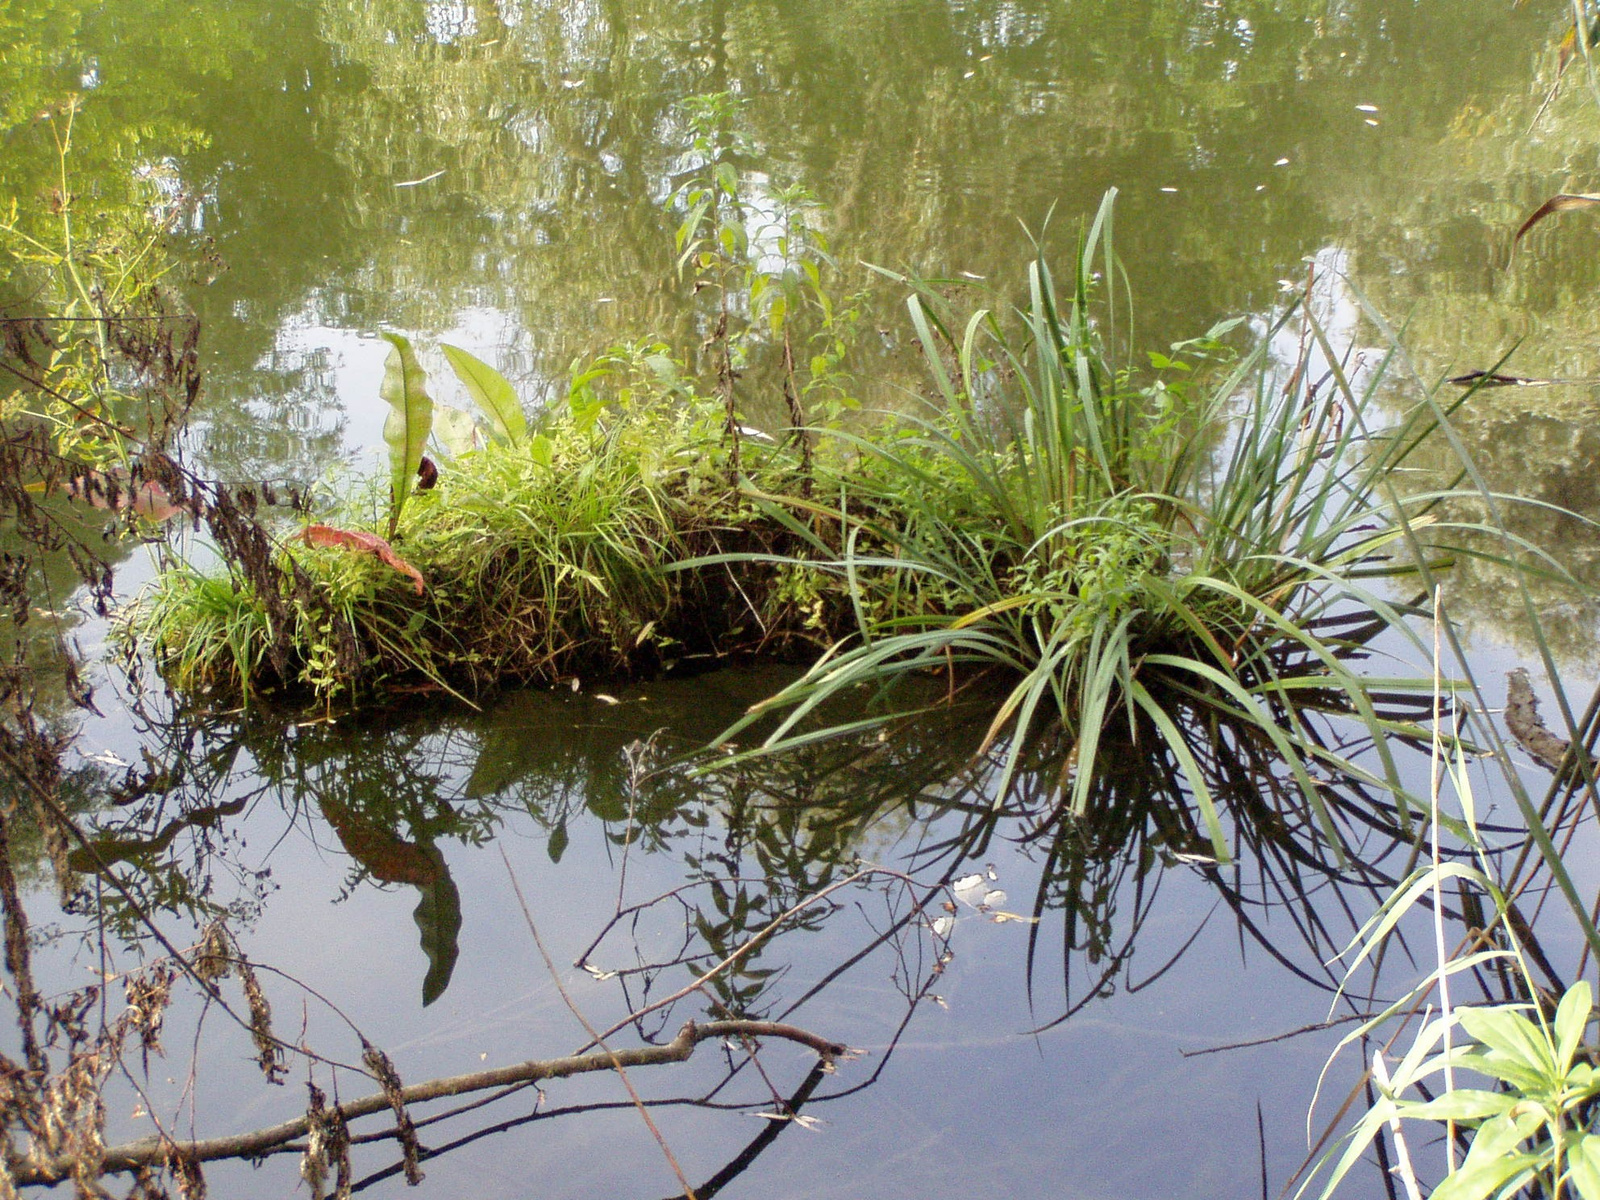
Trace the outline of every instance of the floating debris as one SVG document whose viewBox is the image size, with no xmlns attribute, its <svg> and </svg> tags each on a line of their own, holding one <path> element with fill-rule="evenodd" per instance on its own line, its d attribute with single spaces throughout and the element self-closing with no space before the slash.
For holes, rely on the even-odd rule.
<svg viewBox="0 0 1600 1200">
<path fill-rule="evenodd" d="M 986 880 L 982 874 L 972 874 L 957 880 L 952 884 L 952 889 L 957 899 L 973 907 L 977 907 L 983 893 L 987 891 Z"/>
</svg>

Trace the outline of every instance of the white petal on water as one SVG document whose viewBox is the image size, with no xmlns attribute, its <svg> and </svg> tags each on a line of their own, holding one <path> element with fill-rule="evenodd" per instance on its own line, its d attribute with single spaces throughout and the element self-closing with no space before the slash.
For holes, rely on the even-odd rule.
<svg viewBox="0 0 1600 1200">
<path fill-rule="evenodd" d="M 958 899 L 969 904 L 975 904 L 980 891 L 985 885 L 984 877 L 980 874 L 973 874 L 954 881 L 953 890 Z"/>
<path fill-rule="evenodd" d="M 821 1123 L 818 1118 L 801 1114 L 799 1115 L 779 1112 L 763 1111 L 751 1115 L 776 1122 L 791 1122 L 803 1128 L 814 1131 L 821 1127 Z"/>
<path fill-rule="evenodd" d="M 937 936 L 942 938 L 947 936 L 953 927 L 954 923 L 954 919 L 949 916 L 941 916 L 931 923 L 932 932 Z"/>
<path fill-rule="evenodd" d="M 1273 164 L 1275 166 L 1282 166 L 1289 165 L 1290 161 L 1289 157 L 1282 157 Z"/>
<path fill-rule="evenodd" d="M 600 701 L 609 706 L 613 706 L 621 703 L 616 697 L 603 693 L 594 693 L 593 698 Z"/>
<path fill-rule="evenodd" d="M 1375 113 L 1379 111 L 1378 105 L 1368 104 L 1359 104 L 1355 106 L 1357 110 L 1366 113 Z"/>
<path fill-rule="evenodd" d="M 1007 894 L 1002 890 L 994 889 L 987 891 L 983 898 L 982 904 L 984 907 L 991 908 L 1003 904 L 1008 899 Z"/>
</svg>

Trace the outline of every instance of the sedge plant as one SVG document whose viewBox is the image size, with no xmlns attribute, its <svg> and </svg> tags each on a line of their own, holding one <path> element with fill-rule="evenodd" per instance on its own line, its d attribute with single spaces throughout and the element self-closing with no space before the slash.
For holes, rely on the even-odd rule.
<svg viewBox="0 0 1600 1200">
<path fill-rule="evenodd" d="M 1113 241 L 1113 189 L 1081 237 L 1070 281 L 1060 289 L 1042 252 L 1029 269 L 1025 304 L 1013 315 L 985 307 L 961 319 L 944 297 L 946 287 L 910 280 L 909 317 L 923 349 L 933 396 L 925 411 L 899 417 L 888 431 L 826 433 L 840 470 L 830 502 L 760 497 L 799 536 L 810 531 L 807 559 L 843 580 L 855 612 L 855 633 L 728 733 L 777 715 L 758 752 L 773 752 L 832 732 L 814 716 L 833 697 L 930 671 L 1000 683 L 985 744 L 1007 747 L 1001 793 L 1037 736 L 1051 732 L 1068 748 L 1061 812 L 1084 812 L 1103 736 L 1115 724 L 1150 739 L 1178 764 L 1220 861 L 1228 858 L 1223 819 L 1190 731 L 1225 726 L 1282 756 L 1309 811 L 1337 850 L 1338 840 L 1313 774 L 1323 770 L 1378 784 L 1408 802 L 1388 743 L 1421 730 L 1380 702 L 1380 693 L 1426 692 L 1427 680 L 1362 678 L 1351 661 L 1384 629 L 1419 648 L 1411 607 L 1389 598 L 1434 550 L 1422 535 L 1440 530 L 1435 498 L 1400 499 L 1385 485 L 1436 422 L 1435 409 L 1421 403 L 1392 423 L 1379 420 L 1382 363 L 1359 386 L 1321 360 L 1325 337 L 1308 307 L 1292 308 L 1250 351 L 1227 362 L 1226 325 L 1135 370 L 1119 343 L 1113 318 L 1123 302 Z M 1311 708 L 1348 715 L 1376 750 L 1370 765 L 1334 748 L 1302 719 Z M 1294 362 L 1274 362 L 1274 335 L 1298 321 L 1307 332 Z M 1304 381 L 1328 375 L 1326 396 Z"/>
</svg>

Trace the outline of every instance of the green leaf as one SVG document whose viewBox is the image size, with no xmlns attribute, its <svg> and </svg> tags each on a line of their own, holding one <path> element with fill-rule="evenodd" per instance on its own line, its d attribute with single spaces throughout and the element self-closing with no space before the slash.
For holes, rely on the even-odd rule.
<svg viewBox="0 0 1600 1200">
<path fill-rule="evenodd" d="M 447 989 L 459 951 L 459 938 L 462 922 L 459 892 L 440 851 L 429 844 L 423 848 L 437 866 L 433 881 L 419 888 L 422 896 L 412 914 L 421 934 L 421 946 L 430 964 L 421 989 L 423 1006 L 430 1005 Z"/>
<path fill-rule="evenodd" d="M 1455 1056 L 1454 1063 L 1457 1068 L 1473 1071 L 1502 1081 L 1519 1093 L 1528 1094 L 1543 1091 L 1551 1084 L 1547 1073 L 1525 1062 L 1522 1058 L 1510 1056 L 1496 1052 L 1484 1053 L 1468 1052 Z"/>
<path fill-rule="evenodd" d="M 1474 1170 L 1510 1154 L 1542 1125 L 1542 1114 L 1532 1109 L 1526 1109 L 1516 1113 L 1508 1112 L 1487 1121 L 1478 1130 L 1462 1166 L 1463 1170 Z"/>
<path fill-rule="evenodd" d="M 1509 1113 L 1490 1119 L 1478 1130 L 1466 1157 L 1457 1170 L 1442 1181 L 1432 1194 L 1432 1200 L 1481 1200 L 1515 1178 L 1545 1165 L 1545 1154 L 1521 1152 L 1517 1149 L 1542 1123 L 1539 1113 L 1526 1111 L 1514 1116 Z"/>
<path fill-rule="evenodd" d="M 1503 1114 L 1519 1101 L 1514 1093 L 1459 1088 L 1426 1102 L 1400 1104 L 1401 1115 L 1408 1119 L 1424 1119 L 1438 1121 L 1479 1119 Z"/>
<path fill-rule="evenodd" d="M 552 863 L 558 863 L 569 843 L 569 835 L 567 827 L 564 822 L 551 831 L 547 844 L 547 851 Z"/>
<path fill-rule="evenodd" d="M 1568 1149 L 1569 1178 L 1582 1200 L 1600 1200 L 1600 1136 L 1584 1133 L 1577 1136 Z"/>
<path fill-rule="evenodd" d="M 459 457 L 477 448 L 477 424 L 471 414 L 460 409 L 440 405 L 434 411 L 433 433 L 451 457 Z"/>
<path fill-rule="evenodd" d="M 1552 1049 L 1545 1034 L 1524 1016 L 1507 1006 L 1487 1008 L 1468 1008 L 1460 1011 L 1461 1026 L 1472 1038 L 1516 1063 L 1547 1077 L 1555 1070 Z"/>
<path fill-rule="evenodd" d="M 512 386 L 498 371 L 464 350 L 448 344 L 441 344 L 441 349 L 453 370 L 475 402 L 489 419 L 492 433 L 497 441 L 511 445 L 520 445 L 526 438 L 526 418 Z"/>
<path fill-rule="evenodd" d="M 1591 985 L 1586 981 L 1578 981 L 1566 992 L 1559 1004 L 1554 1022 L 1554 1029 L 1557 1042 L 1557 1070 L 1565 1074 L 1570 1067 L 1590 1019 L 1593 995 Z"/>
<path fill-rule="evenodd" d="M 1483 1200 L 1513 1178 L 1538 1167 L 1544 1159 L 1541 1155 L 1524 1153 L 1491 1159 L 1475 1166 L 1464 1165 L 1447 1178 L 1432 1193 L 1431 1200 Z"/>
<path fill-rule="evenodd" d="M 398 334 L 384 333 L 392 348 L 387 360 L 379 396 L 390 405 L 391 410 L 384 427 L 384 438 L 390 449 L 391 478 L 390 534 L 391 538 L 410 492 L 432 424 L 433 404 L 426 391 L 426 375 L 417 360 L 408 340 Z"/>
<path fill-rule="evenodd" d="M 548 468 L 552 465 L 554 445 L 551 439 L 543 433 L 534 435 L 530 443 L 530 456 L 534 463 L 542 467 Z"/>
</svg>

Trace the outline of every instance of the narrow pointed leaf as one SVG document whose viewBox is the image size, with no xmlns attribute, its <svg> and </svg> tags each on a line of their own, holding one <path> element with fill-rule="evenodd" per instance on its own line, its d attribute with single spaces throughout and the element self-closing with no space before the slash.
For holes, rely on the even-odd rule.
<svg viewBox="0 0 1600 1200">
<path fill-rule="evenodd" d="M 1600 195 L 1584 194 L 1559 194 L 1550 198 L 1530 215 L 1519 228 L 1513 240 L 1514 245 L 1535 225 L 1547 217 L 1562 212 L 1588 209 L 1600 205 Z"/>
<path fill-rule="evenodd" d="M 489 419 L 491 431 L 496 440 L 506 444 L 520 445 L 526 438 L 526 418 L 512 386 L 501 373 L 464 350 L 448 344 L 441 344 L 441 349 L 450 365 L 474 401 Z"/>
<path fill-rule="evenodd" d="M 1557 1070 L 1564 1073 L 1569 1069 L 1590 1019 L 1592 1006 L 1592 989 L 1588 981 L 1579 981 L 1572 986 L 1562 998 L 1555 1017 L 1554 1026 L 1557 1042 Z"/>
<path fill-rule="evenodd" d="M 384 333 L 391 345 L 379 396 L 389 404 L 391 410 L 384 426 L 384 438 L 390 449 L 391 467 L 391 493 L 390 532 L 392 536 L 416 475 L 431 428 L 433 404 L 426 390 L 426 375 L 417 360 L 408 340 L 398 334 Z"/>
<path fill-rule="evenodd" d="M 1582 1200 L 1600 1200 L 1600 1136 L 1580 1133 L 1568 1150 L 1569 1177 Z"/>
</svg>

